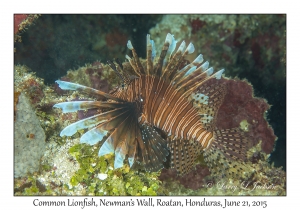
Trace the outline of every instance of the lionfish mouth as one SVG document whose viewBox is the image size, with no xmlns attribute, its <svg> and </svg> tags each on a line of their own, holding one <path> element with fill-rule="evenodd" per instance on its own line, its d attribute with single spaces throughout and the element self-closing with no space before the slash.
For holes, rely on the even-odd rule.
<svg viewBox="0 0 300 210">
<path fill-rule="evenodd" d="M 123 68 L 124 63 L 108 61 L 108 64 L 123 81 L 122 86 L 112 93 L 107 93 L 74 83 L 62 81 L 56 81 L 62 90 L 74 90 L 105 97 L 106 101 L 76 101 L 59 103 L 53 106 L 62 109 L 63 113 L 74 112 L 81 110 L 97 108 L 106 110 L 101 113 L 76 122 L 68 126 L 61 131 L 60 136 L 72 136 L 80 129 L 91 129 L 80 137 L 80 142 L 93 145 L 106 138 L 99 151 L 99 157 L 111 153 L 115 154 L 114 168 L 121 168 L 126 160 L 131 168 L 134 163 L 142 164 L 147 171 L 157 171 L 163 168 L 169 154 L 171 161 L 171 168 L 175 168 L 180 175 L 187 173 L 191 170 L 197 157 L 202 151 L 212 173 L 216 167 L 223 175 L 231 175 L 239 172 L 240 168 L 234 171 L 230 169 L 235 167 L 230 160 L 245 160 L 247 148 L 247 139 L 242 131 L 237 128 L 219 130 L 215 128 L 216 116 L 226 94 L 226 84 L 208 82 L 214 80 L 219 80 L 222 76 L 224 69 L 215 72 L 206 60 L 203 64 L 203 57 L 200 53 L 192 63 L 184 66 L 185 56 L 194 52 L 194 46 L 191 42 L 187 47 L 183 40 L 175 52 L 177 42 L 172 35 L 168 33 L 160 54 L 157 58 L 154 41 L 150 39 L 150 34 L 146 36 L 147 48 L 147 57 L 145 61 L 141 61 L 130 41 L 126 45 L 132 52 L 132 58 L 126 55 L 128 68 Z"/>
</svg>

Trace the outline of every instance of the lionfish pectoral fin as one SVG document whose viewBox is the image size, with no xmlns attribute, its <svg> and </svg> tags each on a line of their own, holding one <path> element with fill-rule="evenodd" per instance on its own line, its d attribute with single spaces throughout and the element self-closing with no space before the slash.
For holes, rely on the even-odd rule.
<svg viewBox="0 0 300 210">
<path fill-rule="evenodd" d="M 181 176 L 187 173 L 192 170 L 194 164 L 196 159 L 200 154 L 202 150 L 200 149 L 202 148 L 201 144 L 193 140 L 173 139 L 168 139 L 168 147 L 170 148 L 171 154 L 171 168 L 175 168 L 179 176 Z"/>
<path fill-rule="evenodd" d="M 117 101 L 124 102 L 123 100 L 107 93 L 88 87 L 74 83 L 58 80 L 56 82 L 62 90 L 74 90 L 81 91 L 85 92 L 89 94 L 95 94 L 100 95 L 112 100 Z"/>
<path fill-rule="evenodd" d="M 135 151 L 132 151 L 132 148 L 135 149 L 136 141 L 135 137 L 137 120 L 133 117 L 132 116 L 128 118 L 127 119 L 124 125 L 121 135 L 123 140 L 119 142 L 115 151 L 115 156 L 114 169 L 119 168 L 123 166 L 126 155 L 128 155 L 128 159 L 130 167 L 132 166 L 134 159 L 134 155 Z"/>
<path fill-rule="evenodd" d="M 90 145 L 93 145 L 100 141 L 107 135 L 108 131 L 106 130 L 101 129 L 101 126 L 98 126 L 90 130 L 81 136 L 80 141 L 80 143 L 86 143 Z"/>
<path fill-rule="evenodd" d="M 53 107 L 57 108 L 61 108 L 63 113 L 75 112 L 79 110 L 93 109 L 96 108 L 119 108 L 123 106 L 123 103 L 109 102 L 91 101 L 72 101 L 68 102 L 62 102 L 54 105 Z"/>
<path fill-rule="evenodd" d="M 98 155 L 101 156 L 111 153 L 114 153 L 116 150 L 117 145 L 118 145 L 122 138 L 121 133 L 122 132 L 124 127 L 124 123 L 126 120 L 128 116 L 129 115 L 123 116 L 122 120 L 124 121 L 120 123 L 109 136 L 101 147 L 99 151 Z M 124 119 L 125 117 L 125 121 Z"/>
<path fill-rule="evenodd" d="M 101 147 L 99 151 L 99 156 L 114 152 L 115 154 L 115 160 L 114 164 L 115 168 L 119 168 L 123 166 L 123 162 L 127 153 L 126 138 L 126 132 L 130 124 L 132 117 L 133 116 L 128 113 L 122 116 L 121 117 L 121 123 L 118 124 L 114 129 L 105 142 Z"/>
<path fill-rule="evenodd" d="M 107 154 L 114 153 L 114 147 L 112 141 L 109 139 L 107 139 L 103 144 L 100 149 L 98 153 L 98 156 L 103 156 Z"/>
<path fill-rule="evenodd" d="M 115 156 L 114 167 L 115 169 L 120 168 L 124 165 L 123 164 L 127 151 L 127 148 L 125 143 L 123 140 L 117 147 L 117 149 L 115 151 Z"/>
<path fill-rule="evenodd" d="M 142 161 L 146 170 L 149 171 L 157 171 L 163 168 L 163 162 L 165 162 L 167 157 L 169 153 L 167 146 L 167 141 L 163 138 L 160 135 L 155 129 L 154 127 L 145 124 L 140 126 L 142 138 L 138 141 L 139 143 L 139 149 L 138 147 L 139 155 L 141 157 L 137 158 Z"/>
<path fill-rule="evenodd" d="M 102 123 L 101 123 L 94 128 L 88 131 L 84 134 L 82 136 L 80 140 L 80 143 L 86 143 L 92 145 L 93 145 L 100 141 L 106 136 L 109 131 L 117 127 L 128 114 L 128 111 L 125 107 L 123 110 L 122 108 L 121 114 L 117 115 L 120 112 L 118 112 L 115 114 L 110 116 L 108 120 Z"/>
<path fill-rule="evenodd" d="M 61 131 L 60 136 L 71 136 L 73 135 L 79 130 L 93 127 L 108 120 L 108 119 L 116 116 L 126 111 L 122 108 L 118 108 L 118 109 L 111 110 L 103 113 L 86 118 L 76 122 L 66 127 Z"/>
<path fill-rule="evenodd" d="M 247 157 L 247 152 L 251 145 L 245 133 L 239 128 L 234 128 L 230 129 L 226 129 L 220 130 L 216 129 L 214 132 L 214 139 L 210 147 L 204 151 L 204 156 L 205 160 L 208 165 L 211 172 L 212 176 L 219 176 L 219 178 L 228 177 L 236 178 L 240 174 L 244 171 L 250 170 L 245 168 L 244 162 L 246 161 Z"/>
</svg>

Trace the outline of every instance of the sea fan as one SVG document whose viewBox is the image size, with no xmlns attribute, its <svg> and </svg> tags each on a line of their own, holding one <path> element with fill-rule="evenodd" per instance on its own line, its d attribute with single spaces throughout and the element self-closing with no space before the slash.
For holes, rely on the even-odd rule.
<svg viewBox="0 0 300 210">
<path fill-rule="evenodd" d="M 225 176 L 240 172 L 230 160 L 245 160 L 248 147 L 247 140 L 244 133 L 238 128 L 219 130 L 215 128 L 216 115 L 226 93 L 226 85 L 217 82 L 222 76 L 224 69 L 215 72 L 206 60 L 203 64 L 203 58 L 201 54 L 191 63 L 184 67 L 185 56 L 194 52 L 194 47 L 192 43 L 188 45 L 183 41 L 174 53 L 177 42 L 172 34 L 167 34 L 160 56 L 156 59 L 156 52 L 153 40 L 147 34 L 147 57 L 145 62 L 141 62 L 130 41 L 126 45 L 132 52 L 133 57 L 126 56 L 129 62 L 122 64 L 118 61 L 108 61 L 108 65 L 119 75 L 123 82 L 122 86 L 111 92 L 107 93 L 77 84 L 63 81 L 56 81 L 61 89 L 82 91 L 86 93 L 104 96 L 107 101 L 75 101 L 56 104 L 54 107 L 61 108 L 64 113 L 87 109 L 98 108 L 104 110 L 103 112 L 72 124 L 63 129 L 60 135 L 71 136 L 81 129 L 92 128 L 81 137 L 80 142 L 93 145 L 107 137 L 99 151 L 99 156 L 111 153 L 115 154 L 114 168 L 123 167 L 124 160 L 128 160 L 130 167 L 136 162 L 142 163 L 147 171 L 157 171 L 164 167 L 163 163 L 167 160 L 167 155 L 171 155 L 171 167 L 176 169 L 181 176 L 191 170 L 198 155 L 203 152 L 208 165 L 213 173 L 220 173 Z M 217 80 L 213 83 L 207 81 Z"/>
</svg>

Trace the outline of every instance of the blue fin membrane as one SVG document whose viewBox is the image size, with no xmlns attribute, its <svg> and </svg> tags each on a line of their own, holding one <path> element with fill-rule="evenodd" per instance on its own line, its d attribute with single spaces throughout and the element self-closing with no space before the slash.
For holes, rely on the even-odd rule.
<svg viewBox="0 0 300 210">
<path fill-rule="evenodd" d="M 74 123 L 68 126 L 61 131 L 60 136 L 70 136 L 74 135 L 77 131 L 82 129 L 89 128 L 93 127 L 101 123 L 106 121 L 111 117 L 116 116 L 124 112 L 125 111 L 121 108 L 117 109 L 106 112 L 93 116 L 89 117 Z"/>
<path fill-rule="evenodd" d="M 63 113 L 75 112 L 79 110 L 83 110 L 97 108 L 119 108 L 123 106 L 123 104 L 112 102 L 91 101 L 90 101 L 73 101 L 69 102 L 64 102 L 56 104 L 52 107 L 59 108 L 61 108 Z"/>
<path fill-rule="evenodd" d="M 101 91 L 88 87 L 74 83 L 58 80 L 56 82 L 62 90 L 74 90 L 81 91 L 85 92 L 89 94 L 97 94 L 116 101 L 123 101 L 122 99 L 115 97 L 109 94 L 102 91 Z"/>
<path fill-rule="evenodd" d="M 101 128 L 101 124 L 100 126 L 97 126 L 97 127 L 90 130 L 81 136 L 80 141 L 80 143 L 86 143 L 90 145 L 93 145 L 100 141 L 107 135 L 108 131 Z"/>
</svg>

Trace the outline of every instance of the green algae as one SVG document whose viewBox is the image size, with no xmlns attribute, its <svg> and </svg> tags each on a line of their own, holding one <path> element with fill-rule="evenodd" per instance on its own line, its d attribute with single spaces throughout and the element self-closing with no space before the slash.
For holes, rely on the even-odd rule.
<svg viewBox="0 0 300 210">
<path fill-rule="evenodd" d="M 69 149 L 69 153 L 76 158 L 80 165 L 80 169 L 76 171 L 74 175 L 70 178 L 70 182 L 73 187 L 80 185 L 85 186 L 86 190 L 86 194 L 91 195 L 149 195 L 154 196 L 162 193 L 162 189 L 160 189 L 161 183 L 158 179 L 159 172 L 147 172 L 131 170 L 128 164 L 124 164 L 124 166 L 115 170 L 113 169 L 114 159 L 114 155 L 110 154 L 99 157 L 98 154 L 98 146 L 93 147 L 86 144 L 77 144 Z"/>
</svg>

